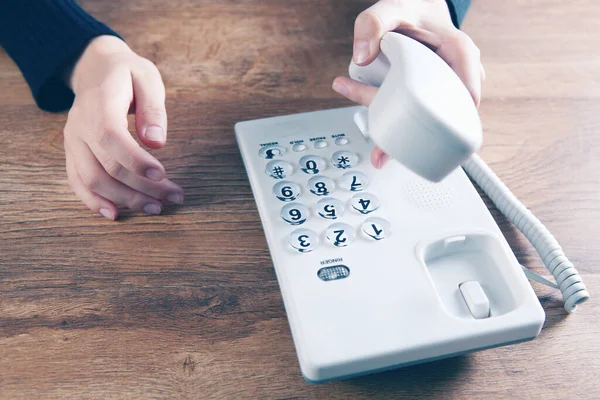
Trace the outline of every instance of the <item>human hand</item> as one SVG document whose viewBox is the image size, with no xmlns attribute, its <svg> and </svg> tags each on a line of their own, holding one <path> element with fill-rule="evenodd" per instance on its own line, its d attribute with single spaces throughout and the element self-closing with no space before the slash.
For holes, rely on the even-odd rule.
<svg viewBox="0 0 600 400">
<path fill-rule="evenodd" d="M 479 50 L 470 38 L 463 32 L 454 27 L 447 4 L 445 0 L 381 0 L 364 11 L 356 18 L 354 32 L 353 61 L 362 66 L 370 64 L 380 52 L 380 40 L 386 32 L 393 31 L 406 35 L 426 45 L 446 62 L 458 75 L 469 91 L 476 105 L 480 102 L 482 82 L 485 78 L 485 72 L 481 64 Z M 346 77 L 336 77 L 331 88 L 354 102 L 368 106 L 377 92 L 377 88 L 363 84 Z M 377 147 L 371 152 L 371 162 L 377 169 L 382 167 L 391 158 Z"/>
<path fill-rule="evenodd" d="M 161 213 L 164 199 L 177 204 L 183 202 L 183 190 L 176 184 L 165 178 L 165 170 L 161 163 L 139 145 L 128 130 L 127 114 L 134 111 L 136 132 L 143 144 L 154 149 L 163 147 L 166 142 L 167 119 L 165 107 L 165 89 L 159 72 L 153 63 L 137 55 L 121 39 L 111 36 L 100 36 L 90 42 L 75 65 L 67 81 L 76 95 L 64 129 L 64 142 L 68 180 L 76 195 L 92 210 L 112 220 L 117 219 L 119 207 L 155 214 Z"/>
</svg>

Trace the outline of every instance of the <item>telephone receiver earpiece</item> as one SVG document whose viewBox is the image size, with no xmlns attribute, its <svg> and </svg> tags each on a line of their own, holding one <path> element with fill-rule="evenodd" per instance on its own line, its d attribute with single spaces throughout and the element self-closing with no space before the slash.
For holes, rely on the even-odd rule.
<svg viewBox="0 0 600 400">
<path fill-rule="evenodd" d="M 437 55 L 424 45 L 406 36 L 390 31 L 384 35 L 381 41 L 381 52 L 373 62 L 366 66 L 359 66 L 351 62 L 349 68 L 349 74 L 352 79 L 380 88 L 370 106 L 357 113 L 354 118 L 358 128 L 386 153 L 417 174 L 431 181 L 439 182 L 479 149 L 482 142 L 482 128 L 478 112 L 469 92 L 455 72 Z"/>
</svg>

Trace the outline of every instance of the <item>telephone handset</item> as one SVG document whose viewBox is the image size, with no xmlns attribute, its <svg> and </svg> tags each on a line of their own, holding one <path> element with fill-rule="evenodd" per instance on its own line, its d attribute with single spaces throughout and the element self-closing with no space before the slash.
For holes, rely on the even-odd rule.
<svg viewBox="0 0 600 400">
<path fill-rule="evenodd" d="M 573 265 L 567 258 L 556 240 L 544 225 L 519 201 L 476 153 L 482 142 L 482 127 L 476 107 L 468 91 L 454 72 L 440 57 L 419 42 L 401 34 L 390 32 L 384 35 L 381 41 L 381 52 L 373 62 L 365 67 L 350 62 L 349 73 L 351 78 L 380 88 L 369 107 L 357 111 L 354 116 L 355 123 L 364 135 L 369 138 L 386 153 L 420 176 L 434 182 L 441 181 L 460 165 L 490 198 L 501 212 L 527 237 L 556 281 L 555 285 L 523 268 L 530 278 L 560 289 L 563 297 L 565 311 L 572 313 L 578 304 L 589 300 L 589 293 Z"/>
</svg>

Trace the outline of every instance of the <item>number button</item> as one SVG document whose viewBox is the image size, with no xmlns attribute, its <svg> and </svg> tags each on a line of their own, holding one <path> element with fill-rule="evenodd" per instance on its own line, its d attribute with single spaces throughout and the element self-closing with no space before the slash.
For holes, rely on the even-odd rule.
<svg viewBox="0 0 600 400">
<path fill-rule="evenodd" d="M 332 164 L 336 167 L 341 169 L 345 169 L 355 167 L 358 163 L 358 157 L 356 153 L 349 151 L 336 151 L 332 156 Z"/>
<path fill-rule="evenodd" d="M 333 180 L 324 176 L 315 176 L 308 181 L 308 185 L 310 192 L 318 196 L 326 196 L 330 194 L 335 188 L 335 184 Z"/>
<path fill-rule="evenodd" d="M 299 225 L 305 222 L 309 214 L 308 209 L 304 205 L 297 203 L 291 203 L 284 206 L 281 210 L 281 218 L 287 222 L 292 225 Z"/>
<path fill-rule="evenodd" d="M 374 240 L 380 240 L 390 236 L 391 232 L 391 227 L 389 222 L 381 218 L 372 217 L 365 220 L 362 225 L 362 230 L 364 234 L 368 237 Z"/>
<path fill-rule="evenodd" d="M 259 151 L 259 155 L 264 158 L 269 160 L 274 158 L 277 157 L 281 157 L 284 153 L 285 155 L 286 150 L 283 146 L 268 146 L 262 147 Z"/>
<path fill-rule="evenodd" d="M 321 200 L 317 204 L 317 211 L 320 216 L 327 219 L 336 219 L 341 216 L 344 212 L 344 206 L 342 202 L 334 198 L 326 198 Z"/>
<path fill-rule="evenodd" d="M 265 170 L 266 174 L 276 179 L 283 179 L 292 174 L 293 168 L 291 164 L 287 162 L 283 161 L 277 161 L 273 160 L 268 163 Z"/>
<path fill-rule="evenodd" d="M 327 228 L 326 233 L 326 237 L 328 241 L 332 244 L 337 247 L 343 247 L 347 246 L 352 243 L 355 237 L 355 233 L 353 228 L 349 225 L 344 223 L 334 223 Z"/>
<path fill-rule="evenodd" d="M 299 161 L 299 166 L 302 171 L 308 174 L 315 175 L 325 169 L 326 165 L 326 161 L 322 158 L 317 156 L 308 155 L 302 157 Z"/>
<path fill-rule="evenodd" d="M 289 238 L 289 242 L 291 246 L 295 249 L 300 252 L 309 252 L 313 250 L 318 244 L 318 235 L 310 229 L 297 229 L 290 234 Z"/>
<path fill-rule="evenodd" d="M 362 214 L 367 214 L 373 212 L 379 208 L 379 202 L 377 198 L 373 195 L 368 193 L 361 193 L 363 194 L 358 194 L 352 197 L 351 202 L 352 207 L 357 211 Z"/>
<path fill-rule="evenodd" d="M 293 182 L 287 181 L 283 181 L 276 184 L 273 188 L 273 192 L 276 197 L 280 200 L 286 202 L 294 201 L 300 194 L 300 186 Z"/>
<path fill-rule="evenodd" d="M 368 185 L 368 179 L 366 175 L 361 172 L 356 171 L 352 172 L 348 172 L 343 175 L 340 179 L 340 186 L 344 189 L 348 191 L 363 191 Z"/>
</svg>

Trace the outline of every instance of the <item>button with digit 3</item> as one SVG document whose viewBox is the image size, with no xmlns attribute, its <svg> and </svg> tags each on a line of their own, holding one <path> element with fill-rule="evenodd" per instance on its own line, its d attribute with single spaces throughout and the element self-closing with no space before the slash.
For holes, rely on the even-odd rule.
<svg viewBox="0 0 600 400">
<path fill-rule="evenodd" d="M 300 186 L 294 182 L 286 181 L 282 181 L 273 186 L 273 191 L 274 195 L 280 200 L 286 202 L 294 201 L 300 194 Z"/>
<path fill-rule="evenodd" d="M 335 188 L 335 184 L 333 180 L 327 177 L 323 176 L 315 176 L 308 181 L 308 185 L 310 192 L 318 196 L 326 196 L 330 194 Z"/>
<path fill-rule="evenodd" d="M 266 146 L 262 147 L 259 151 L 259 155 L 264 158 L 267 159 L 272 159 L 276 157 L 281 157 L 284 153 L 285 155 L 286 150 L 284 147 L 276 145 L 271 145 L 273 146 Z"/>
<path fill-rule="evenodd" d="M 365 220 L 362 225 L 361 228 L 364 234 L 368 237 L 374 240 L 380 240 L 390 236 L 391 232 L 391 226 L 389 222 L 381 218 L 376 217 L 372 217 Z"/>
<path fill-rule="evenodd" d="M 318 236 L 314 231 L 307 229 L 300 228 L 293 231 L 289 236 L 289 244 L 295 249 L 300 252 L 309 252 L 313 250 L 318 244 Z"/>
<path fill-rule="evenodd" d="M 267 164 L 265 172 L 270 176 L 276 179 L 283 179 L 292 174 L 293 168 L 291 164 L 285 161 L 273 160 Z"/>
<path fill-rule="evenodd" d="M 355 167 L 358 163 L 358 156 L 356 153 L 349 151 L 336 151 L 332 156 L 331 161 L 334 166 L 341 169 L 345 169 Z"/>
<path fill-rule="evenodd" d="M 379 208 L 379 202 L 377 198 L 373 195 L 369 193 L 360 193 L 362 194 L 357 194 L 352 197 L 351 202 L 352 207 L 357 211 L 362 214 L 367 214 L 373 212 Z"/>
<path fill-rule="evenodd" d="M 365 189 L 368 185 L 368 179 L 366 175 L 361 172 L 357 171 L 346 172 L 339 180 L 339 184 L 344 190 L 351 191 L 361 191 Z"/>
<path fill-rule="evenodd" d="M 344 206 L 342 202 L 334 198 L 324 198 L 317 203 L 317 211 L 320 216 L 327 219 L 336 219 L 341 216 L 344 212 Z"/>
<path fill-rule="evenodd" d="M 321 157 L 316 156 L 312 155 L 307 155 L 300 158 L 299 162 L 299 166 L 303 172 L 308 174 L 315 175 L 319 173 L 326 168 L 326 161 Z"/>
<path fill-rule="evenodd" d="M 344 223 L 334 223 L 327 228 L 326 233 L 326 237 L 328 241 L 332 244 L 337 247 L 344 247 L 349 245 L 353 241 L 355 237 L 355 233 L 353 228 L 349 225 Z"/>
<path fill-rule="evenodd" d="M 309 213 L 308 209 L 303 205 L 299 203 L 291 203 L 284 206 L 281 210 L 281 218 L 287 222 L 292 225 L 299 225 L 305 222 L 308 217 Z"/>
</svg>

